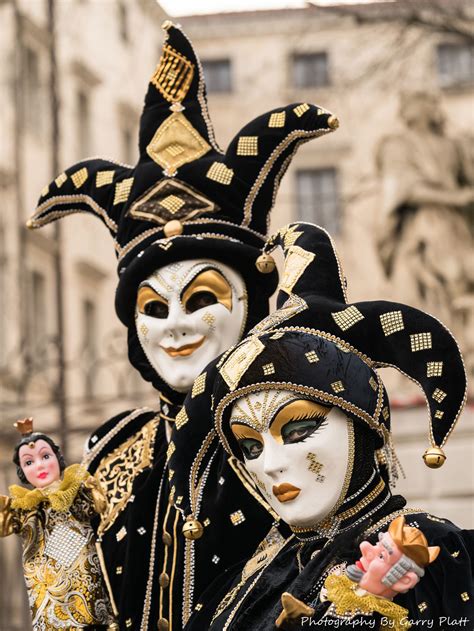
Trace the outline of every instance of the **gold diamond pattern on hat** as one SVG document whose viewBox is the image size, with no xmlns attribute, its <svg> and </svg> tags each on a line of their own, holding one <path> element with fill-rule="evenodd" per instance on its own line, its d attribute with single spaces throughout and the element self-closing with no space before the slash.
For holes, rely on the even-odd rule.
<svg viewBox="0 0 474 631">
<path fill-rule="evenodd" d="M 391 311 L 380 315 L 380 320 L 384 335 L 387 336 L 399 331 L 404 330 L 403 316 L 401 311 Z"/>
<path fill-rule="evenodd" d="M 96 187 L 99 188 L 105 185 L 108 185 L 112 183 L 115 171 L 113 170 L 108 170 L 104 171 L 98 171 L 96 175 Z"/>
<path fill-rule="evenodd" d="M 47 195 L 49 191 L 49 185 L 46 185 L 41 191 L 40 195 L 43 197 Z"/>
<path fill-rule="evenodd" d="M 167 462 L 168 462 L 176 449 L 175 445 L 173 441 L 172 440 L 169 444 L 166 454 L 166 458 Z"/>
<path fill-rule="evenodd" d="M 331 383 L 331 387 L 335 393 L 339 393 L 344 391 L 345 389 L 343 384 L 342 381 L 338 380 L 338 381 Z"/>
<path fill-rule="evenodd" d="M 388 407 L 384 407 L 382 410 L 382 415 L 385 421 L 388 421 L 390 415 Z"/>
<path fill-rule="evenodd" d="M 245 521 L 245 517 L 242 511 L 238 510 L 230 514 L 230 519 L 233 525 L 236 526 L 244 522 Z"/>
<path fill-rule="evenodd" d="M 75 187 L 76 188 L 80 188 L 88 178 L 88 172 L 87 168 L 84 167 L 82 168 L 71 175 L 71 180 L 72 180 Z"/>
<path fill-rule="evenodd" d="M 434 417 L 439 420 L 441 420 L 442 419 L 444 415 L 444 411 L 438 409 L 438 410 L 435 411 Z"/>
<path fill-rule="evenodd" d="M 361 313 L 355 306 L 351 306 L 341 311 L 331 313 L 334 320 L 341 330 L 345 331 L 350 328 L 365 317 Z"/>
<path fill-rule="evenodd" d="M 262 342 L 257 337 L 251 337 L 230 354 L 222 365 L 219 370 L 223 378 L 231 390 L 235 390 L 241 378 L 256 358 L 265 348 Z"/>
<path fill-rule="evenodd" d="M 59 188 L 65 183 L 67 179 L 67 175 L 65 173 L 61 173 L 55 180 L 55 183 L 58 188 Z"/>
<path fill-rule="evenodd" d="M 180 210 L 185 203 L 182 199 L 175 195 L 170 194 L 159 203 L 173 215 Z"/>
<path fill-rule="evenodd" d="M 427 350 L 432 348 L 432 339 L 431 332 L 421 332 L 423 333 L 414 334 L 410 335 L 411 351 L 416 352 L 423 350 Z"/>
<path fill-rule="evenodd" d="M 292 246 L 294 245 L 297 240 L 303 233 L 303 231 L 297 231 L 297 226 L 295 225 L 283 230 L 279 232 L 283 237 L 283 247 L 285 252 Z"/>
<path fill-rule="evenodd" d="M 146 150 L 151 159 L 167 171 L 169 175 L 175 174 L 178 168 L 184 164 L 192 162 L 198 159 L 207 153 L 212 148 L 181 112 L 174 112 L 159 126 L 147 147 Z M 183 150 L 178 151 L 178 148 Z"/>
<path fill-rule="evenodd" d="M 288 248 L 285 264 L 282 277 L 279 288 L 289 294 L 291 294 L 295 285 L 306 269 L 314 259 L 316 255 L 298 246 L 295 245 Z"/>
<path fill-rule="evenodd" d="M 237 155 L 242 156 L 258 156 L 258 136 L 242 136 L 238 138 Z"/>
<path fill-rule="evenodd" d="M 115 186 L 114 205 L 121 203 L 126 202 L 130 193 L 133 184 L 134 178 L 127 178 L 120 182 L 117 182 Z"/>
<path fill-rule="evenodd" d="M 184 407 L 183 407 L 176 416 L 175 421 L 175 425 L 176 429 L 180 429 L 188 422 L 189 418 L 186 411 Z"/>
<path fill-rule="evenodd" d="M 432 395 L 432 397 L 436 402 L 440 403 L 444 400 L 447 395 L 444 391 L 438 388 L 436 388 Z"/>
<path fill-rule="evenodd" d="M 269 119 L 268 126 L 270 128 L 279 128 L 284 127 L 286 118 L 286 112 L 284 111 L 282 112 L 275 112 L 271 114 Z"/>
<path fill-rule="evenodd" d="M 369 380 L 369 383 L 371 387 L 374 391 L 377 391 L 378 387 L 378 383 L 377 382 L 372 375 Z"/>
<path fill-rule="evenodd" d="M 224 185 L 228 185 L 231 183 L 234 173 L 232 169 L 227 167 L 225 164 L 215 161 L 211 166 L 207 172 L 206 177 L 219 183 Z"/>
<path fill-rule="evenodd" d="M 442 376 L 443 368 L 443 364 L 442 360 L 437 362 L 427 362 L 427 377 L 438 377 Z"/>
<path fill-rule="evenodd" d="M 293 111 L 298 117 L 301 117 L 304 113 L 310 109 L 309 105 L 307 103 L 303 103 L 294 108 Z"/>
<path fill-rule="evenodd" d="M 193 398 L 201 394 L 205 391 L 206 385 L 206 373 L 202 373 L 202 374 L 198 376 L 194 382 L 191 395 L 192 397 Z"/>
<path fill-rule="evenodd" d="M 314 350 L 313 350 L 306 353 L 305 352 L 305 356 L 308 362 L 311 363 L 315 363 L 319 361 L 319 358 Z"/>
<path fill-rule="evenodd" d="M 194 64 L 183 55 L 167 44 L 163 48 L 162 57 L 150 81 L 158 90 L 166 100 L 172 103 L 181 102 L 185 97 L 188 91 L 192 81 L 194 73 Z"/>
<path fill-rule="evenodd" d="M 263 373 L 267 376 L 275 373 L 274 363 L 269 363 L 262 366 Z"/>
</svg>

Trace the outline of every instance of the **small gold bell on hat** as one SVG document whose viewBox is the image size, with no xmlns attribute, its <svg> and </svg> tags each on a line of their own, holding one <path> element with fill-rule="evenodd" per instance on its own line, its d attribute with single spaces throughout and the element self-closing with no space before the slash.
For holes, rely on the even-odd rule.
<svg viewBox="0 0 474 631">
<path fill-rule="evenodd" d="M 445 463 L 446 457 L 442 449 L 438 447 L 429 447 L 423 455 L 423 459 L 426 465 L 430 468 L 436 469 L 441 467 Z"/>
<path fill-rule="evenodd" d="M 273 272 L 276 266 L 274 258 L 270 254 L 262 253 L 257 259 L 255 264 L 259 272 L 266 274 Z"/>
<path fill-rule="evenodd" d="M 198 520 L 194 519 L 192 515 L 191 515 L 186 518 L 186 522 L 183 526 L 182 530 L 184 537 L 190 540 L 193 540 L 201 538 L 203 531 L 203 526 Z"/>
<path fill-rule="evenodd" d="M 169 220 L 165 225 L 163 229 L 165 236 L 169 238 L 170 237 L 180 235 L 183 233 L 184 228 L 182 223 L 178 220 Z"/>
<path fill-rule="evenodd" d="M 336 116 L 332 115 L 328 117 L 328 126 L 333 130 L 338 128 L 340 124 L 339 120 Z"/>
</svg>

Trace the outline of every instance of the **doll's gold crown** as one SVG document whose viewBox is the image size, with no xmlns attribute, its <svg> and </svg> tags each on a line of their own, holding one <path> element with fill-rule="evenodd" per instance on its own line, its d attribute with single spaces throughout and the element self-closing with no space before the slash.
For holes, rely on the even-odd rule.
<svg viewBox="0 0 474 631">
<path fill-rule="evenodd" d="M 14 423 L 14 427 L 18 430 L 21 435 L 27 435 L 33 433 L 33 418 L 29 417 L 24 419 L 19 420 Z"/>
</svg>

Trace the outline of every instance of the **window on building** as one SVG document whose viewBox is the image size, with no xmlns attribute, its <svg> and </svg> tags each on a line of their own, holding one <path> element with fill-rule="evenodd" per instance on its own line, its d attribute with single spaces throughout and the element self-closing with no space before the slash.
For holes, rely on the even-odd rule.
<svg viewBox="0 0 474 631">
<path fill-rule="evenodd" d="M 443 87 L 447 87 L 457 85 L 470 84 L 474 83 L 474 47 L 467 44 L 461 44 L 448 43 L 437 46 L 437 63 L 440 82 Z"/>
<path fill-rule="evenodd" d="M 77 135 L 78 159 L 82 159 L 87 157 L 91 154 L 90 147 L 90 101 L 88 96 L 85 91 L 79 90 L 77 93 Z"/>
<path fill-rule="evenodd" d="M 232 91 L 231 62 L 230 59 L 221 59 L 217 60 L 211 60 L 203 61 L 202 64 L 207 90 L 210 93 L 226 93 Z"/>
<path fill-rule="evenodd" d="M 30 47 L 25 47 L 23 57 L 23 108 L 25 124 L 29 129 L 36 132 L 40 130 L 42 119 L 42 108 L 40 66 L 40 60 L 38 52 Z"/>
<path fill-rule="evenodd" d="M 95 304 L 89 298 L 82 301 L 82 320 L 83 336 L 82 353 L 84 364 L 85 386 L 85 391 L 87 396 L 91 396 L 94 391 L 94 385 L 96 368 L 95 363 L 98 356 L 97 323 L 97 312 Z"/>
<path fill-rule="evenodd" d="M 34 270 L 29 273 L 29 290 L 26 302 L 28 315 L 28 346 L 32 354 L 33 363 L 37 363 L 38 359 L 44 354 L 47 346 L 47 311 L 46 288 L 46 278 L 41 272 Z"/>
<path fill-rule="evenodd" d="M 338 177 L 336 168 L 323 168 L 325 169 L 299 170 L 296 174 L 298 215 L 301 220 L 318 224 L 327 229 L 330 233 L 335 234 L 339 231 L 340 225 L 340 200 L 338 188 Z"/>
<path fill-rule="evenodd" d="M 122 41 L 126 43 L 129 41 L 128 14 L 127 8 L 124 3 L 119 3 L 118 8 L 119 16 L 118 14 L 119 20 L 119 26 L 120 34 Z"/>
<path fill-rule="evenodd" d="M 315 53 L 294 54 L 292 61 L 292 78 L 294 87 L 299 88 L 305 88 L 326 86 L 330 84 L 328 66 L 328 57 L 326 52 Z"/>
</svg>

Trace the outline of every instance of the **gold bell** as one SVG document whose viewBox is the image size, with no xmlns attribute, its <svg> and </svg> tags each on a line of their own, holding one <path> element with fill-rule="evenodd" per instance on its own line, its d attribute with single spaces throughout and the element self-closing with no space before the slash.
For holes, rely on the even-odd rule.
<svg viewBox="0 0 474 631">
<path fill-rule="evenodd" d="M 330 128 L 331 129 L 336 129 L 338 128 L 340 124 L 339 120 L 336 116 L 332 115 L 328 117 L 328 125 Z"/>
<path fill-rule="evenodd" d="M 182 530 L 184 537 L 190 540 L 195 540 L 201 538 L 203 533 L 203 528 L 202 524 L 191 516 L 188 516 Z"/>
<path fill-rule="evenodd" d="M 437 447 L 430 447 L 425 451 L 423 455 L 423 459 L 426 465 L 430 468 L 436 469 L 441 467 L 444 463 L 446 459 L 444 452 L 441 448 Z"/>
<path fill-rule="evenodd" d="M 166 237 L 171 237 L 179 235 L 183 233 L 184 228 L 182 223 L 178 220 L 171 220 L 165 224 L 163 229 Z"/>
<path fill-rule="evenodd" d="M 255 264 L 259 272 L 266 274 L 273 272 L 276 266 L 274 258 L 270 254 L 262 253 L 257 259 Z"/>
</svg>

